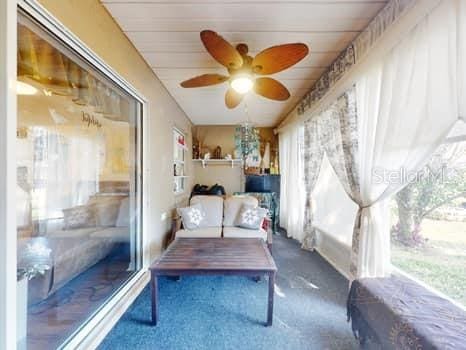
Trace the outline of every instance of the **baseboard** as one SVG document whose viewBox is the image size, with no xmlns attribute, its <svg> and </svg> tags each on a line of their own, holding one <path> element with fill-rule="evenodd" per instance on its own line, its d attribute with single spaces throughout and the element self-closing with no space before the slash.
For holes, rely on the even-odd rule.
<svg viewBox="0 0 466 350">
<path fill-rule="evenodd" d="M 318 240 L 324 239 L 333 242 L 337 246 L 338 246 L 345 251 L 345 254 L 350 255 L 351 248 L 343 244 L 339 241 L 334 239 L 331 234 L 317 226 L 314 226 L 318 232 L 319 238 L 318 236 Z M 319 248 L 319 244 L 313 249 L 336 270 L 343 276 L 347 279 L 350 279 L 349 275 L 349 271 L 345 271 L 341 268 L 340 268 L 336 262 L 321 249 Z M 289 238 L 287 235 L 286 229 L 279 227 L 279 231 L 281 231 L 284 237 Z M 350 262 L 348 258 L 348 267 L 349 269 Z"/>
<path fill-rule="evenodd" d="M 150 274 L 147 270 L 138 273 L 101 309 L 97 315 L 82 328 L 63 348 L 67 350 L 76 349 L 85 350 L 96 349 L 110 331 L 128 308 L 134 301 L 148 283 L 150 279 Z"/>
<path fill-rule="evenodd" d="M 324 230 L 318 227 L 315 228 L 318 232 L 318 243 L 320 240 L 320 244 L 317 244 L 315 250 L 335 269 L 348 280 L 350 279 L 349 270 L 350 263 L 351 247 L 348 246 L 334 238 L 331 234 Z M 347 257 L 347 265 L 348 269 L 347 271 L 341 267 L 336 262 L 333 258 L 326 253 L 322 246 L 327 246 L 332 247 L 332 249 L 340 252 L 340 255 L 343 254 Z M 323 245 L 322 241 L 327 241 Z"/>
<path fill-rule="evenodd" d="M 319 255 L 320 255 L 336 270 L 343 276 L 348 280 L 350 280 L 349 275 L 347 272 L 338 267 L 336 263 L 329 257 L 324 253 L 317 248 L 315 248 L 315 249 Z"/>
</svg>

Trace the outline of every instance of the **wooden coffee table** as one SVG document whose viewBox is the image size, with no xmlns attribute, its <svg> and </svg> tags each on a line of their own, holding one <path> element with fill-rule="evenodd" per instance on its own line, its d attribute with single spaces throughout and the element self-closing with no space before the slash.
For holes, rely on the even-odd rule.
<svg viewBox="0 0 466 350">
<path fill-rule="evenodd" d="M 268 301 L 267 326 L 272 326 L 275 276 L 277 268 L 268 248 L 264 241 L 258 238 L 177 238 L 157 261 L 150 266 L 151 276 L 152 322 L 156 326 L 159 319 L 158 310 L 158 276 L 212 275 L 232 275 L 255 276 L 268 275 Z"/>
</svg>

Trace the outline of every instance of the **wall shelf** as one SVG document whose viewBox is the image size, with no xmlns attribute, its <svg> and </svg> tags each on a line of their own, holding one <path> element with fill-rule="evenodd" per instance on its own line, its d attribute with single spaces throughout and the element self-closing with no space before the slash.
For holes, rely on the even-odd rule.
<svg viewBox="0 0 466 350">
<path fill-rule="evenodd" d="M 185 175 L 185 167 L 186 159 L 185 154 L 187 150 L 185 143 L 186 138 L 184 134 L 180 131 L 174 127 L 173 131 L 174 153 L 173 161 L 174 181 L 174 187 L 173 191 L 175 195 L 178 195 L 184 193 L 186 189 L 188 176 Z"/>
<path fill-rule="evenodd" d="M 243 160 L 241 159 L 206 159 L 208 160 L 202 159 L 193 159 L 193 162 L 200 162 L 203 168 L 204 168 L 209 164 L 226 165 L 230 165 L 232 169 L 235 165 L 242 166 L 243 164 Z"/>
</svg>

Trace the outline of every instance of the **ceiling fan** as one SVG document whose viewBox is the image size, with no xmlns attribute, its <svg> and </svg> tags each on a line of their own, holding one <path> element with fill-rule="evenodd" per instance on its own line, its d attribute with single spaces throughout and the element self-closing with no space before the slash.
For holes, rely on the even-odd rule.
<svg viewBox="0 0 466 350">
<path fill-rule="evenodd" d="M 256 75 L 263 76 L 273 74 L 289 68 L 304 58 L 309 52 L 307 45 L 300 43 L 292 43 L 269 47 L 257 54 L 254 58 L 248 55 L 249 50 L 247 44 L 241 43 L 234 47 L 214 31 L 204 30 L 199 34 L 206 49 L 215 60 L 227 68 L 229 76 L 218 74 L 205 74 L 183 81 L 180 85 L 185 88 L 203 87 L 223 83 L 228 81 L 230 85 L 225 96 L 225 103 L 228 108 L 232 109 L 240 104 L 245 94 L 251 90 L 264 97 L 274 100 L 282 101 L 286 100 L 291 96 L 288 90 L 281 82 L 269 77 L 256 77 Z"/>
</svg>

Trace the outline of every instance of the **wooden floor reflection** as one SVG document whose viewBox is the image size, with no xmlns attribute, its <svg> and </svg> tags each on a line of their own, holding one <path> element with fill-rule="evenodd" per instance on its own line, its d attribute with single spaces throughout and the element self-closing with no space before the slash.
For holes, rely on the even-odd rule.
<svg viewBox="0 0 466 350">
<path fill-rule="evenodd" d="M 128 265 L 127 256 L 116 255 L 102 260 L 85 272 L 75 278 L 45 300 L 28 308 L 27 350 L 56 349 L 64 342 L 112 296 L 134 272 L 127 271 Z"/>
</svg>

